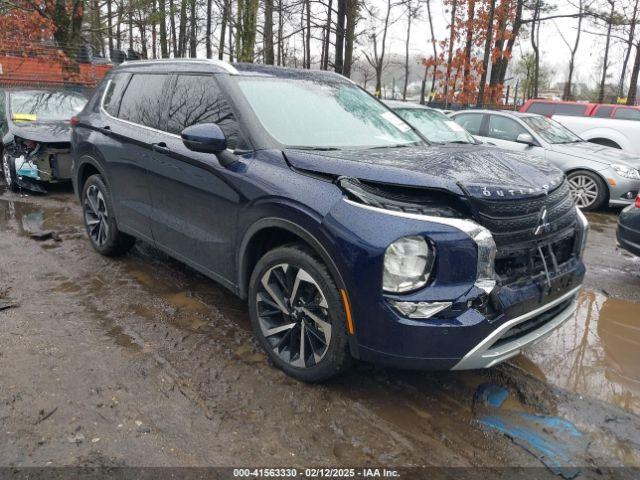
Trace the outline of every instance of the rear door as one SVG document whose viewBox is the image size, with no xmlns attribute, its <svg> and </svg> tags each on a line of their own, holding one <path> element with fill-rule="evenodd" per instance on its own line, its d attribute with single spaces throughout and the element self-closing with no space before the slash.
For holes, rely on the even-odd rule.
<svg viewBox="0 0 640 480">
<path fill-rule="evenodd" d="M 97 146 L 106 160 L 111 189 L 119 225 L 124 230 L 152 241 L 150 218 L 152 205 L 149 189 L 147 168 L 158 154 L 154 149 L 154 145 L 162 141 L 165 118 L 167 89 L 171 76 L 165 74 L 135 73 L 116 75 L 107 89 L 103 103 L 105 125 L 97 125 L 102 139 Z"/>
<path fill-rule="evenodd" d="M 167 131 L 162 140 L 163 153 L 149 165 L 149 183 L 153 204 L 152 230 L 157 244 L 166 251 L 222 282 L 229 284 L 235 269 L 236 220 L 240 196 L 231 185 L 234 176 L 242 176 L 241 171 L 222 167 L 214 154 L 192 152 L 185 147 L 179 133 L 188 126 L 203 123 L 217 123 L 226 135 L 229 149 L 234 149 L 238 141 L 238 123 L 230 105 L 220 88 L 213 74 L 181 74 L 174 77 L 167 109 L 168 114 Z M 241 169 L 241 160 L 236 166 Z"/>
</svg>

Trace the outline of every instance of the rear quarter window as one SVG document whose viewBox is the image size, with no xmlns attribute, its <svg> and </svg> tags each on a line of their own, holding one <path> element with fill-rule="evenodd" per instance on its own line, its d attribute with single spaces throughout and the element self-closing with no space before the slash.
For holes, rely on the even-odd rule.
<svg viewBox="0 0 640 480">
<path fill-rule="evenodd" d="M 110 79 L 105 91 L 102 105 L 106 112 L 115 117 L 118 116 L 120 104 L 122 97 L 122 95 L 129 79 L 130 75 L 121 73 L 115 75 Z"/>
</svg>

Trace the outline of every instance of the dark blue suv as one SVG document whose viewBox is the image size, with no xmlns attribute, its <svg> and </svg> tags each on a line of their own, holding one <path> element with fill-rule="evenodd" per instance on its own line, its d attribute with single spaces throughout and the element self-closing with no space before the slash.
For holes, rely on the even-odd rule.
<svg viewBox="0 0 640 480">
<path fill-rule="evenodd" d="M 255 335 L 273 362 L 293 377 L 307 381 L 324 380 L 344 370 L 352 358 L 406 368 L 433 369 L 464 369 L 488 367 L 517 354 L 522 347 L 545 336 L 571 316 L 585 272 L 581 257 L 586 240 L 587 221 L 575 207 L 562 172 L 524 156 L 469 142 L 432 143 L 357 85 L 336 74 L 202 60 L 169 60 L 125 63 L 112 71 L 80 114 L 73 119 L 73 181 L 83 207 L 87 232 L 95 250 L 106 255 L 123 254 L 138 238 L 152 244 L 247 299 Z"/>
</svg>

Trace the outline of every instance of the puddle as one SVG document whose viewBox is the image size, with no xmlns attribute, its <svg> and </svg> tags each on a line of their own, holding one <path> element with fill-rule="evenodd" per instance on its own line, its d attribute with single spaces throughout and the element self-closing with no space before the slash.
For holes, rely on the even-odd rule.
<svg viewBox="0 0 640 480">
<path fill-rule="evenodd" d="M 82 232 L 83 228 L 77 215 L 68 207 L 42 207 L 28 202 L 0 199 L 0 231 L 11 231 L 23 237 L 28 237 L 32 234 L 50 230 L 53 230 L 59 233 L 72 234 L 76 234 Z M 43 243 L 43 248 L 56 248 L 47 243 Z"/>
<path fill-rule="evenodd" d="M 583 291 L 580 296 L 576 315 L 541 343 L 527 350 L 514 361 L 537 377 L 582 395 L 588 395 L 616 405 L 634 414 L 640 414 L 640 304 L 620 299 L 610 298 L 601 293 L 590 291 Z"/>
<path fill-rule="evenodd" d="M 604 212 L 600 213 L 588 212 L 586 216 L 589 222 L 590 228 L 598 232 L 602 232 L 611 230 L 612 228 L 615 229 L 617 225 L 618 215 Z"/>
</svg>

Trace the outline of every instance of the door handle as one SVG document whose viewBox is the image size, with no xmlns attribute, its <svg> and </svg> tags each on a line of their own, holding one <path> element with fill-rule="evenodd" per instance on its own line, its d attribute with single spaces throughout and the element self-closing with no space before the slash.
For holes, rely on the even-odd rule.
<svg viewBox="0 0 640 480">
<path fill-rule="evenodd" d="M 159 143 L 155 143 L 151 145 L 152 150 L 159 153 L 168 154 L 172 151 L 167 147 L 166 143 L 162 142 Z"/>
<path fill-rule="evenodd" d="M 98 129 L 100 132 L 106 135 L 110 135 L 112 133 L 111 128 L 111 127 L 107 125 Z"/>
</svg>

